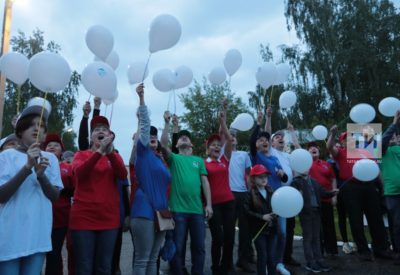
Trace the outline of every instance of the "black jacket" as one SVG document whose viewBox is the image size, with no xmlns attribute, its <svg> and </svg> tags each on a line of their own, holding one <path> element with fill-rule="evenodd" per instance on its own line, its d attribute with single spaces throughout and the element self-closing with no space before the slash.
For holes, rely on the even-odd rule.
<svg viewBox="0 0 400 275">
<path fill-rule="evenodd" d="M 311 187 L 312 186 L 316 195 L 316 199 L 318 207 L 322 206 L 321 205 L 321 202 L 320 197 L 329 198 L 333 197 L 336 193 L 332 191 L 327 191 L 315 181 L 308 176 L 306 178 L 299 176 L 295 176 L 291 184 L 292 186 L 298 190 L 299 190 L 303 197 L 304 203 L 303 209 L 301 210 L 300 214 L 306 214 L 312 210 L 311 201 L 311 193 L 312 195 Z M 308 179 L 311 183 L 311 185 L 307 182 Z"/>
<path fill-rule="evenodd" d="M 252 236 L 255 236 L 258 232 L 264 225 L 266 221 L 262 219 L 263 215 L 272 213 L 271 200 L 272 195 L 273 191 L 269 186 L 266 187 L 267 193 L 267 199 L 264 198 L 257 189 L 253 189 L 246 193 L 246 197 L 244 203 L 244 209 L 248 219 L 249 223 L 250 231 Z M 265 226 L 262 233 L 267 234 L 275 230 L 276 230 L 276 217 L 271 224 Z M 254 201 L 252 195 L 252 191 L 254 194 L 261 202 L 261 208 L 254 204 Z"/>
</svg>

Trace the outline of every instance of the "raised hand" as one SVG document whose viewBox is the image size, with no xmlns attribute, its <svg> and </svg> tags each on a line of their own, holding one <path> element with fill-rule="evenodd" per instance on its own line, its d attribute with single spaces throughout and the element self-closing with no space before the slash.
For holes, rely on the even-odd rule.
<svg viewBox="0 0 400 275">
<path fill-rule="evenodd" d="M 84 105 L 83 106 L 83 113 L 85 117 L 89 117 L 89 115 L 91 111 L 91 106 L 89 101 L 86 101 Z"/>
<path fill-rule="evenodd" d="M 114 136 L 110 135 L 103 138 L 103 139 L 99 141 L 99 146 L 97 150 L 100 154 L 105 155 L 110 153 L 113 151 L 113 147 L 112 140 L 113 142 L 113 137 Z"/>
<path fill-rule="evenodd" d="M 100 109 L 101 102 L 101 98 L 99 97 L 94 97 L 94 109 Z"/>
<path fill-rule="evenodd" d="M 338 130 L 338 129 L 337 125 L 333 125 L 330 129 L 330 132 L 333 136 L 337 134 Z"/>
<path fill-rule="evenodd" d="M 171 119 L 171 115 L 169 111 L 165 111 L 164 114 L 164 120 L 166 124 L 169 124 Z"/>
</svg>

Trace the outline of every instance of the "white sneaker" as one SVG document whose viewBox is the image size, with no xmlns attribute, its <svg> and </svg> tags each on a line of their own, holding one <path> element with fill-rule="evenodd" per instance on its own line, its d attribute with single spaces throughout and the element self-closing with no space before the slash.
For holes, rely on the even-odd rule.
<svg viewBox="0 0 400 275">
<path fill-rule="evenodd" d="M 343 244 L 342 249 L 345 254 L 351 254 L 353 251 L 353 246 L 352 248 L 348 242 L 344 243 Z"/>
<path fill-rule="evenodd" d="M 282 275 L 290 275 L 291 273 L 285 268 L 284 264 L 280 263 L 278 263 L 276 267 L 276 270 Z"/>
<path fill-rule="evenodd" d="M 358 249 L 356 243 L 353 242 L 351 246 L 352 246 L 352 252 L 357 252 Z"/>
</svg>

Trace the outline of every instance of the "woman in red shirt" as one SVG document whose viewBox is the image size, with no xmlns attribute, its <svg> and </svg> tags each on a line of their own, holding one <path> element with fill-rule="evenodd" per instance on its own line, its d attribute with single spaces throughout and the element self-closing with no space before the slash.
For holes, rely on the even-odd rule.
<svg viewBox="0 0 400 275">
<path fill-rule="evenodd" d="M 120 222 L 120 196 L 117 183 L 117 178 L 124 179 L 128 176 L 122 159 L 119 154 L 114 151 L 113 144 L 113 138 L 107 118 L 100 116 L 95 116 L 91 122 L 91 149 L 83 151 L 77 152 L 72 163 L 75 180 L 75 186 L 74 201 L 72 205 L 70 216 L 70 226 L 75 254 L 75 270 L 76 274 L 111 274 L 111 267 L 114 248 Z"/>
<path fill-rule="evenodd" d="M 214 212 L 213 216 L 209 221 L 209 226 L 212 237 L 211 253 L 212 261 L 212 270 L 213 274 L 226 274 L 233 269 L 233 251 L 235 231 L 235 201 L 229 185 L 229 160 L 231 156 L 232 148 L 232 143 L 230 134 L 226 124 L 226 114 L 221 111 L 220 118 L 220 125 L 221 133 L 226 141 L 224 153 L 221 155 L 222 141 L 220 135 L 211 135 L 208 139 L 206 144 L 208 157 L 205 161 L 211 192 L 212 207 Z"/>
<path fill-rule="evenodd" d="M 73 195 L 74 189 L 72 171 L 72 166 L 69 164 L 64 162 L 60 162 L 60 169 L 61 177 L 64 187 L 57 201 L 53 202 L 52 206 L 53 214 L 52 243 L 52 251 L 47 253 L 46 258 L 46 268 L 45 273 L 46 275 L 63 274 L 63 264 L 61 252 L 64 241 L 68 232 L 69 214 L 71 206 L 71 199 Z M 61 161 L 61 157 L 64 150 L 64 146 L 59 135 L 57 134 L 47 134 L 44 144 L 45 151 L 52 153 Z M 67 244 L 68 254 L 68 261 L 72 256 L 72 246 Z"/>
</svg>

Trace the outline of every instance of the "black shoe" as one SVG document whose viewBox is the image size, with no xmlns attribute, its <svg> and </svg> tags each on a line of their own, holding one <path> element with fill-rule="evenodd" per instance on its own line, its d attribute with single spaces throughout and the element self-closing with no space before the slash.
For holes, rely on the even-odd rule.
<svg viewBox="0 0 400 275">
<path fill-rule="evenodd" d="M 362 261 L 368 261 L 372 262 L 373 260 L 371 253 L 368 251 L 369 252 L 365 251 L 367 252 L 359 252 L 358 254 L 358 258 Z"/>
<path fill-rule="evenodd" d="M 322 272 L 321 268 L 315 263 L 307 263 L 305 267 L 305 269 L 314 273 L 318 273 Z"/>
<path fill-rule="evenodd" d="M 254 273 L 255 271 L 250 265 L 249 263 L 244 263 L 238 262 L 236 265 L 236 267 L 242 270 L 243 272 L 248 273 Z"/>
<path fill-rule="evenodd" d="M 291 258 L 284 260 L 284 263 L 288 265 L 295 266 L 301 266 L 301 264 L 295 260 L 295 259 L 291 257 Z"/>
<path fill-rule="evenodd" d="M 190 274 L 187 269 L 188 268 L 184 267 L 182 269 L 182 273 L 185 275 L 190 275 Z"/>
<path fill-rule="evenodd" d="M 324 272 L 328 272 L 328 271 L 332 270 L 332 266 L 331 268 L 324 260 L 319 260 L 321 261 L 317 261 L 317 265 L 319 266 L 320 270 Z"/>
<path fill-rule="evenodd" d="M 374 257 L 376 258 L 389 260 L 393 260 L 395 259 L 395 255 L 389 251 L 383 250 L 385 251 L 380 251 L 374 252 Z"/>
</svg>

